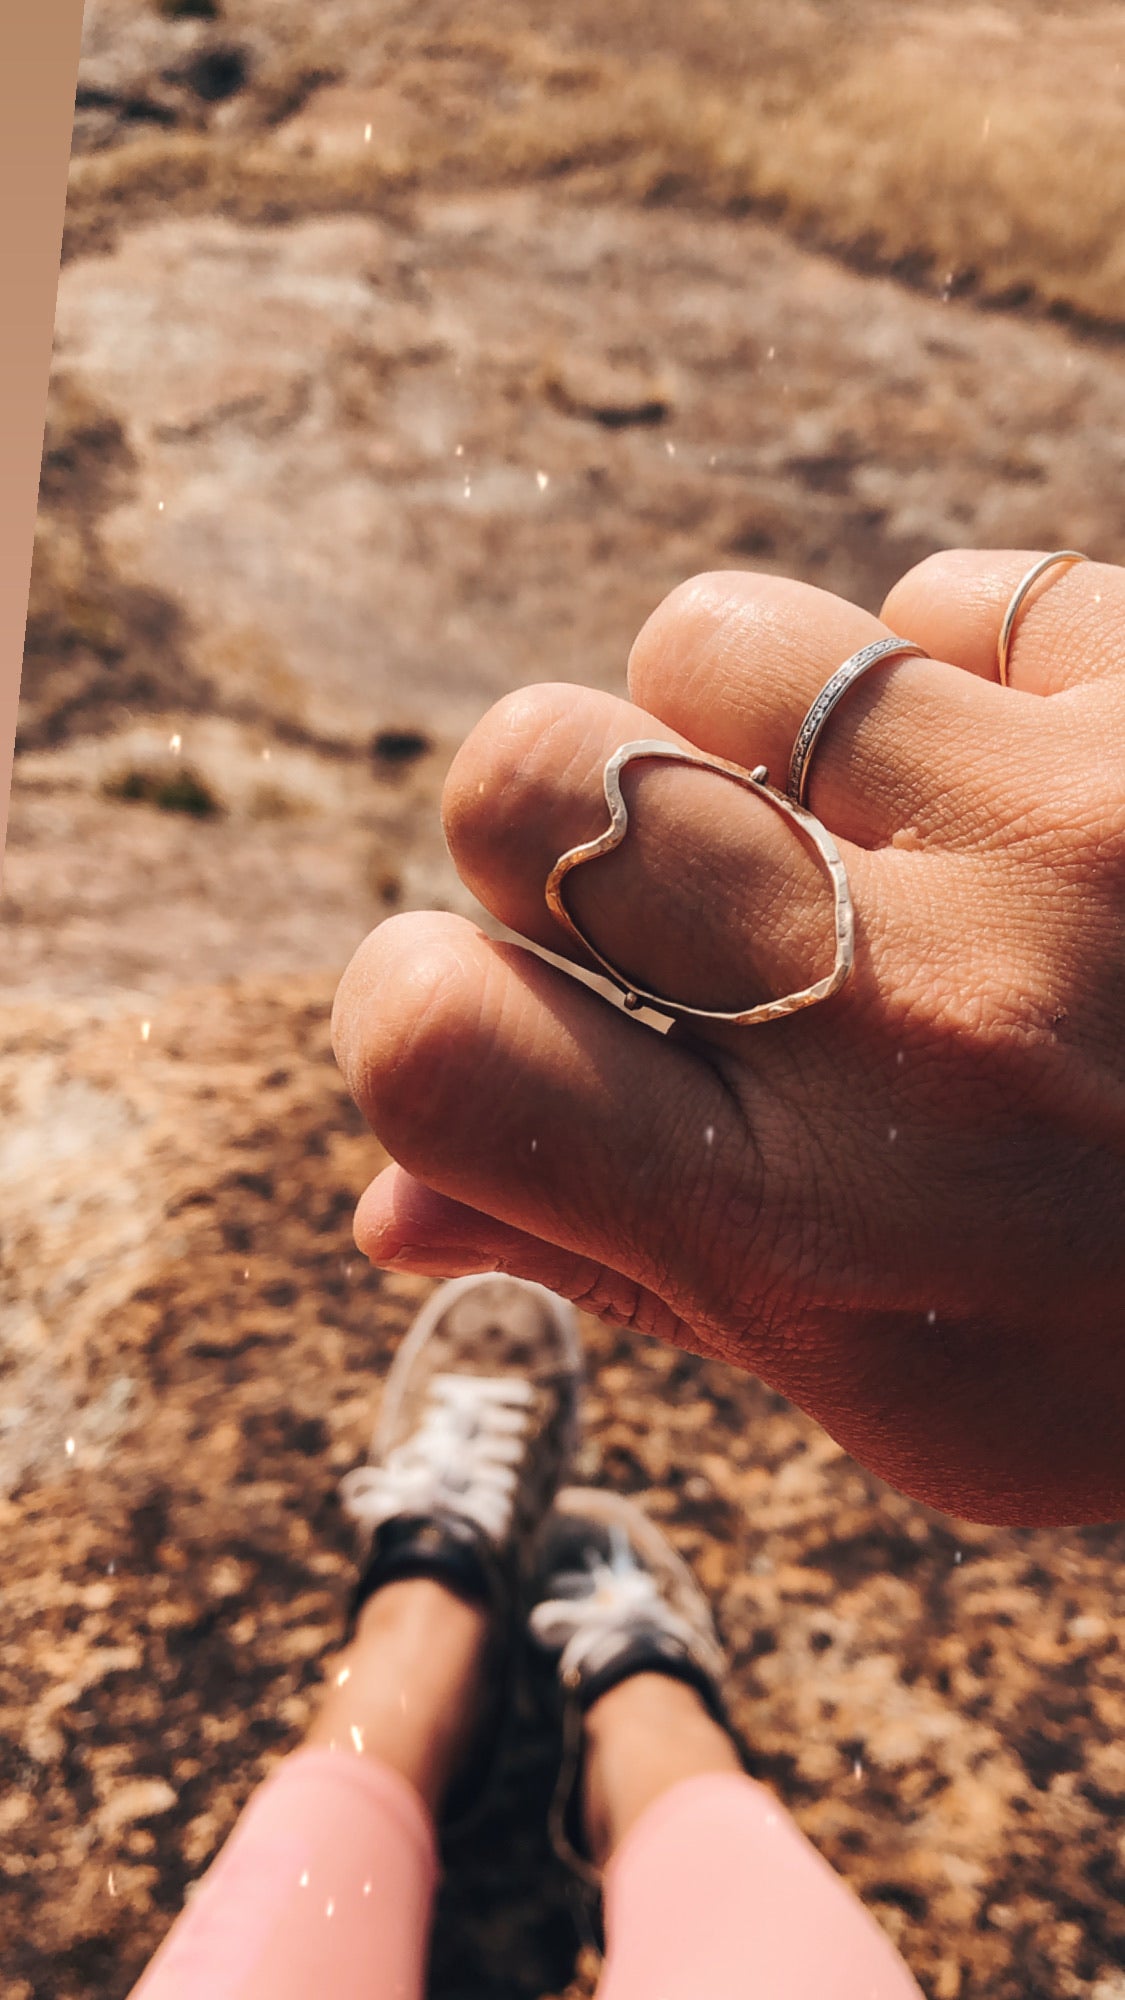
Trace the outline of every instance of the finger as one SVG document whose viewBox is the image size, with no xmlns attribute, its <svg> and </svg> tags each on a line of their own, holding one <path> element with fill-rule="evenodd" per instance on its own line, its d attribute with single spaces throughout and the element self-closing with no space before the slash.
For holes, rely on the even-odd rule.
<svg viewBox="0 0 1125 2000">
<path fill-rule="evenodd" d="M 566 905 L 605 958 L 639 986 L 692 1006 L 733 1012 L 804 988 L 831 971 L 835 958 L 833 893 L 823 865 L 787 818 L 725 777 L 696 768 L 642 761 L 626 767 L 621 781 L 630 822 L 618 849 L 573 871 L 565 880 Z M 602 782 L 606 760 L 623 743 L 637 739 L 685 740 L 642 711 L 608 693 L 547 685 L 508 697 L 485 717 L 454 760 L 442 802 L 447 838 L 459 872 L 481 902 L 510 928 L 556 952 L 576 956 L 574 944 L 548 911 L 543 889 L 559 855 L 605 831 L 610 820 Z M 843 847 L 853 900 L 872 919 L 879 897 L 876 857 Z"/>
<path fill-rule="evenodd" d="M 1083 562 L 1050 568 L 1031 589 L 1018 614 L 1010 648 L 1008 678 L 1010 687 L 1045 696 L 1108 676 L 1125 677 L 1125 571 L 1115 566 Z M 998 681 L 997 644 L 1006 609 L 1020 581 L 1043 552 L 948 550 L 927 558 L 896 584 L 883 605 L 883 616 L 900 632 L 982 680 Z"/>
<path fill-rule="evenodd" d="M 691 1343 L 691 1331 L 656 1295 L 608 1266 L 503 1223 L 475 1208 L 435 1192 L 395 1165 L 383 1171 L 360 1198 L 355 1223 L 356 1246 L 374 1263 L 440 1279 L 493 1270 L 540 1284 L 585 1310 L 611 1322 L 680 1345 Z"/>
<path fill-rule="evenodd" d="M 702 748 L 743 764 L 766 763 L 775 782 L 784 787 L 794 740 L 810 704 L 839 666 L 859 649 L 900 629 L 827 592 L 782 577 L 721 571 L 696 578 L 672 592 L 643 627 L 629 661 L 629 688 L 633 699 Z M 817 743 L 810 772 L 808 804 L 833 832 L 868 849 L 889 843 L 906 829 L 918 840 L 961 821 L 973 781 L 964 750 L 1012 724 L 1011 712 L 998 707 L 994 692 L 967 680 L 939 657 L 881 661 L 850 688 L 832 712 Z"/>
<path fill-rule="evenodd" d="M 497 1268 L 500 1258 L 522 1246 L 525 1258 L 538 1252 L 553 1260 L 555 1275 L 567 1263 L 589 1270 L 596 1268 L 587 1261 L 499 1220 L 480 1209 L 437 1192 L 395 1163 L 383 1170 L 361 1195 L 355 1215 L 354 1234 L 357 1247 L 376 1265 L 398 1267 L 433 1276 L 454 1276 Z"/>
<path fill-rule="evenodd" d="M 388 1153 L 416 1180 L 521 1232 L 605 1265 L 648 1287 L 660 1273 L 659 1294 L 682 1314 L 693 1271 L 720 1264 L 709 1237 L 720 1216 L 750 1205 L 757 1180 L 753 1153 L 739 1107 L 709 1062 L 646 1028 L 520 947 L 495 942 L 458 917 L 422 913 L 391 919 L 366 939 L 343 977 L 334 1010 L 335 1051 L 351 1092 Z M 671 1212 L 678 1217 L 674 1243 L 665 1222 Z"/>
</svg>

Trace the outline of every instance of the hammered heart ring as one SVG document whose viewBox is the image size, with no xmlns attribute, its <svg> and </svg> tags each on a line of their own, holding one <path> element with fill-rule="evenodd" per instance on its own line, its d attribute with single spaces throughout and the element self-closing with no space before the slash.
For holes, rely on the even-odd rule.
<svg viewBox="0 0 1125 2000">
<path fill-rule="evenodd" d="M 747 1026 L 782 1018 L 831 997 L 845 984 L 854 964 L 854 913 L 844 864 L 832 836 L 810 812 L 768 784 L 765 765 L 748 771 L 736 764 L 654 738 L 626 743 L 608 757 L 602 779 L 611 824 L 603 834 L 564 853 L 554 864 L 544 888 L 549 910 L 567 933 L 586 951 L 624 996 L 625 1007 L 632 1010 L 647 1006 L 667 1015 Z M 622 843 L 629 828 L 628 811 L 621 791 L 621 775 L 628 763 L 650 760 L 690 766 L 714 773 L 758 797 L 783 816 L 814 851 L 830 882 L 834 901 L 835 964 L 827 975 L 801 990 L 738 1011 L 699 1008 L 649 990 L 624 974 L 587 936 L 566 906 L 563 884 L 574 869 L 609 854 Z"/>
</svg>

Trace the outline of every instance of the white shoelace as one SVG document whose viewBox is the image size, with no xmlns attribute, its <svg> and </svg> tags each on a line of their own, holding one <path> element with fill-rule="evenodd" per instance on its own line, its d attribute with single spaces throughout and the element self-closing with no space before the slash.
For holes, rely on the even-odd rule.
<svg viewBox="0 0 1125 2000">
<path fill-rule="evenodd" d="M 559 1674 L 566 1680 L 578 1674 L 591 1656 L 600 1652 L 603 1640 L 617 1633 L 626 1641 L 638 1627 L 653 1624 L 683 1643 L 693 1658 L 699 1655 L 700 1639 L 694 1628 L 668 1605 L 653 1574 L 636 1563 L 624 1533 L 616 1525 L 610 1529 L 611 1547 L 608 1561 L 594 1559 L 585 1570 L 560 1573 L 555 1582 L 566 1595 L 541 1601 L 532 1611 L 529 1622 L 531 1633 L 547 1650 L 559 1653 Z"/>
<path fill-rule="evenodd" d="M 351 1520 L 372 1533 L 384 1521 L 400 1514 L 424 1514 L 438 1506 L 471 1518 L 500 1547 L 509 1533 L 535 1393 L 532 1384 L 523 1377 L 481 1377 L 459 1374 L 437 1374 L 430 1382 L 422 1419 L 416 1430 L 380 1463 L 359 1467 L 341 1481 L 341 1501 Z"/>
</svg>

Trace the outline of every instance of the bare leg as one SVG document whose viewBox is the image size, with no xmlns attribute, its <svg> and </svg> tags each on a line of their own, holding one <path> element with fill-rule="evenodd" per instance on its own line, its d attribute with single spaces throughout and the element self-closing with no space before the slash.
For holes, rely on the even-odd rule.
<svg viewBox="0 0 1125 2000">
<path fill-rule="evenodd" d="M 598 2000 L 742 2000 L 920 2000 L 919 1990 L 890 1941 L 768 1790 L 742 1773 L 733 1746 L 692 1689 L 670 1679 L 642 1673 L 601 1697 L 588 1711 L 583 1806 L 593 1856 L 603 1866 L 607 1954 Z"/>
<path fill-rule="evenodd" d="M 488 1639 L 488 1616 L 431 1579 L 421 1578 L 386 1584 L 363 1606 L 354 1640 L 331 1666 L 325 1700 L 307 1736 L 308 1745 L 368 1756 L 406 1777 L 434 1819 L 470 1745 L 481 1704 Z"/>
<path fill-rule="evenodd" d="M 378 1438 L 367 1464 L 349 1472 L 340 1490 L 344 1509 L 360 1532 L 366 1600 L 348 1646 L 329 1665 L 324 1699 L 307 1739 L 260 1787 L 141 1982 L 144 2000 L 227 2000 L 421 2000 L 438 1863 L 435 1825 L 477 1782 L 476 1753 L 488 1747 L 490 1712 L 503 1683 L 494 1671 L 507 1565 L 537 1529 L 564 1469 L 576 1421 L 580 1352 L 571 1308 L 535 1288 L 490 1276 L 441 1288 L 431 1295 L 402 1344 L 387 1379 Z"/>
<path fill-rule="evenodd" d="M 583 1806 L 585 1824 L 592 1857 L 602 1867 L 638 1819 L 661 1794 L 686 1778 L 709 1773 L 741 1771 L 740 1761 L 728 1736 L 711 1717 L 694 1688 L 660 1674 L 638 1674 L 623 1682 L 596 1702 L 587 1714 Z"/>
<path fill-rule="evenodd" d="M 136 1990 L 138 2000 L 307 2000 L 311 1993 L 331 1993 L 334 2000 L 422 2000 L 437 1863 L 433 1825 L 472 1741 L 480 1711 L 489 1636 L 487 1617 L 433 1581 L 420 1579 L 387 1584 L 368 1599 L 352 1642 L 330 1667 L 325 1699 L 304 1747 L 287 1757 L 258 1791 Z"/>
</svg>

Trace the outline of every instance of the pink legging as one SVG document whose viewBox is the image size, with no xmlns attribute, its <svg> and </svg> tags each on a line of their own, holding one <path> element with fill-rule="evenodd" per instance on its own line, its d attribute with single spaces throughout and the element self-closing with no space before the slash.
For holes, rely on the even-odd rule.
<svg viewBox="0 0 1125 2000">
<path fill-rule="evenodd" d="M 134 1992 L 133 2000 L 422 2000 L 437 1862 L 432 1825 L 415 1791 L 399 1774 L 367 1758 L 307 1747 L 289 1756 L 253 1798 L 228 1843 L 192 1897 Z M 607 1954 L 598 2000 L 915 2000 L 921 1991 L 880 1929 L 765 1788 L 746 1777 L 715 1774 L 686 1780 L 662 1795 L 634 1826 L 608 1867 L 605 1885 Z"/>
</svg>

